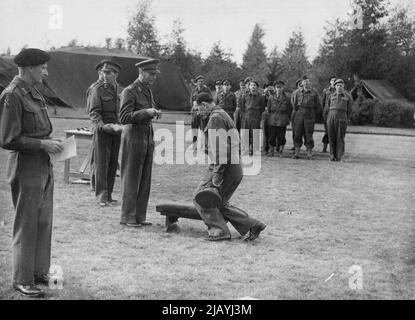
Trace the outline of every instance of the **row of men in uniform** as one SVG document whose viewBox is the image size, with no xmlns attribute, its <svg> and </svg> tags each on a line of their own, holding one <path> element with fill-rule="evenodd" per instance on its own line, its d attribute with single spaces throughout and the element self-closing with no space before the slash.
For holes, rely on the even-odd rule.
<svg viewBox="0 0 415 320">
<path fill-rule="evenodd" d="M 263 146 L 265 154 L 272 157 L 276 153 L 282 156 L 286 140 L 286 129 L 290 122 L 292 123 L 294 159 L 298 159 L 301 147 L 304 143 L 307 150 L 307 158 L 311 159 L 313 155 L 314 141 L 313 137 L 316 115 L 322 112 L 323 116 L 325 132 L 322 140 L 323 144 L 323 152 L 327 152 L 327 146 L 330 145 L 330 161 L 340 161 L 344 153 L 346 128 L 351 115 L 353 101 L 351 96 L 344 88 L 344 80 L 331 77 L 329 86 L 323 90 L 322 97 L 311 87 L 310 81 L 306 76 L 296 82 L 297 87 L 290 95 L 285 89 L 285 82 L 279 81 L 269 84 L 262 90 L 253 78 L 249 77 L 239 83 L 240 89 L 234 93 L 230 90 L 232 82 L 223 79 L 221 88 L 216 81 L 216 91 L 214 95 L 214 102 L 228 113 L 234 121 L 238 129 L 248 129 L 250 142 L 249 154 L 253 154 L 253 137 L 252 130 L 263 128 L 264 138 Z M 192 90 L 191 97 L 191 104 L 193 105 L 197 95 L 202 92 L 211 93 L 209 88 L 205 85 L 203 76 L 197 76 L 196 85 Z M 192 106 L 192 129 L 198 128 L 197 107 Z"/>
</svg>

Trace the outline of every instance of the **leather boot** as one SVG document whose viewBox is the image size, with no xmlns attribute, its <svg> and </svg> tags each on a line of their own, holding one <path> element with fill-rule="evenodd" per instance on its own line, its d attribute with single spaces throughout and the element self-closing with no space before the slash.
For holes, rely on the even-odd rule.
<svg viewBox="0 0 415 320">
<path fill-rule="evenodd" d="M 327 148 L 328 144 L 326 143 L 324 143 L 323 147 L 322 152 L 325 153 L 327 152 Z"/>
<path fill-rule="evenodd" d="M 274 155 L 274 150 L 275 148 L 271 146 L 269 147 L 269 151 L 267 155 L 269 157 L 273 157 Z"/>
<path fill-rule="evenodd" d="M 312 149 L 310 148 L 308 148 L 307 151 L 307 157 L 308 159 L 312 159 L 313 155 L 312 153 Z"/>
<path fill-rule="evenodd" d="M 294 152 L 293 159 L 298 159 L 299 157 L 300 148 L 299 147 L 295 147 Z"/>
<path fill-rule="evenodd" d="M 283 153 L 284 147 L 283 145 L 279 147 L 279 157 L 282 158 L 283 157 Z"/>
</svg>

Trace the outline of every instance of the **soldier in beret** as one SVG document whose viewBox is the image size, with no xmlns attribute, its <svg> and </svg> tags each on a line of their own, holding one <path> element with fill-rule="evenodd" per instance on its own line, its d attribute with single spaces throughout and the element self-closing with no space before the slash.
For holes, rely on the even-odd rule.
<svg viewBox="0 0 415 320">
<path fill-rule="evenodd" d="M 324 125 L 325 133 L 322 139 L 323 147 L 322 152 L 327 152 L 327 147 L 329 142 L 328 135 L 327 124 L 326 122 L 327 118 L 326 117 L 328 113 L 327 111 L 328 101 L 332 93 L 333 94 L 336 90 L 334 84 L 336 80 L 336 77 L 332 76 L 330 80 L 329 86 L 327 88 L 323 89 L 322 102 L 323 121 Z"/>
<path fill-rule="evenodd" d="M 123 88 L 117 82 L 118 75 L 121 69 L 120 65 L 110 60 L 103 60 L 98 67 L 102 76 L 102 80 L 90 89 L 87 102 L 90 117 L 93 127 L 93 150 L 94 164 L 95 190 L 96 200 L 100 207 L 104 207 L 117 202 L 112 197 L 112 193 L 118 165 L 118 157 L 120 145 L 120 138 L 122 129 L 119 119 L 119 96 Z"/>
<path fill-rule="evenodd" d="M 282 81 L 275 81 L 275 94 L 271 95 L 268 100 L 266 110 L 269 115 L 268 120 L 270 128 L 269 129 L 269 139 L 270 151 L 269 156 L 273 156 L 275 148 L 281 158 L 282 156 L 284 147 L 286 143 L 286 128 L 290 121 L 290 116 L 292 110 L 290 100 L 287 96 L 284 91 L 284 87 L 285 83 Z"/>
<path fill-rule="evenodd" d="M 254 134 L 254 130 L 260 130 L 260 126 L 262 114 L 265 110 L 265 98 L 259 90 L 259 83 L 255 80 L 251 80 L 248 86 L 249 92 L 242 96 L 240 105 L 243 116 L 242 129 L 247 129 L 249 136 L 249 155 L 253 155 L 254 152 L 253 147 Z M 254 150 L 258 152 L 261 150 Z"/>
<path fill-rule="evenodd" d="M 215 104 L 219 106 L 228 113 L 231 118 L 234 119 L 234 114 L 236 107 L 236 98 L 235 94 L 231 91 L 230 92 L 231 86 L 231 82 L 228 80 L 224 80 L 222 83 L 222 91 L 216 97 L 214 100 Z"/>
<path fill-rule="evenodd" d="M 149 59 L 135 64 L 139 71 L 139 76 L 135 81 L 123 90 L 121 96 L 120 121 L 124 126 L 121 139 L 121 224 L 135 228 L 153 224 L 145 219 L 151 186 L 152 166 L 154 147 L 152 119 L 161 117 L 161 111 L 158 110 L 150 87 L 154 82 L 159 72 L 158 67 L 159 60 L 155 59 Z"/>
<path fill-rule="evenodd" d="M 231 240 L 231 234 L 227 224 L 228 220 L 238 232 L 243 236 L 244 241 L 251 241 L 256 239 L 266 226 L 265 224 L 251 217 L 244 211 L 228 203 L 240 183 L 243 177 L 242 169 L 239 156 L 239 136 L 234 123 L 227 113 L 221 108 L 215 105 L 212 96 L 207 93 L 200 93 L 196 100 L 199 107 L 199 112 L 200 118 L 203 123 L 205 138 L 205 151 L 210 157 L 211 163 L 194 193 L 194 204 L 204 222 L 208 228 L 208 235 L 205 240 L 212 241 Z M 230 139 L 218 139 L 213 132 L 227 132 Z M 215 150 L 211 150 L 216 146 Z"/>
<path fill-rule="evenodd" d="M 297 80 L 295 85 L 296 87 L 292 93 L 291 96 L 291 106 L 293 106 L 294 100 L 295 95 L 298 90 L 301 90 L 302 86 L 302 78 Z M 294 144 L 294 129 L 292 126 L 292 135 L 293 147 L 289 150 L 294 151 L 295 149 Z M 290 121 L 291 120 L 292 123 L 292 113 Z"/>
<path fill-rule="evenodd" d="M 302 82 L 302 88 L 296 91 L 293 100 L 293 110 L 292 121 L 294 133 L 294 145 L 295 149 L 293 158 L 298 160 L 300 149 L 303 143 L 303 138 L 307 151 L 307 158 L 312 160 L 312 150 L 314 147 L 313 135 L 316 115 L 320 110 L 320 101 L 317 92 L 311 88 L 310 81 L 309 79 L 305 77 Z"/>
<path fill-rule="evenodd" d="M 328 100 L 328 104 L 326 110 L 327 125 L 329 142 L 330 144 L 330 161 L 340 161 L 344 153 L 345 147 L 345 136 L 348 122 L 351 116 L 353 100 L 351 96 L 344 88 L 344 81 L 341 79 L 337 79 L 334 84 L 336 92 L 331 94 Z"/>
<path fill-rule="evenodd" d="M 246 87 L 244 79 L 239 82 L 239 87 L 240 89 L 235 92 L 236 102 L 236 109 L 234 113 L 234 120 L 237 130 L 240 131 L 241 127 L 241 120 L 242 116 L 240 113 L 241 110 L 240 105 L 241 96 L 246 93 Z"/>
<path fill-rule="evenodd" d="M 18 73 L 0 96 L 0 146 L 5 149 L 10 150 L 7 170 L 15 212 L 12 247 L 13 255 L 13 287 L 25 296 L 42 296 L 43 292 L 37 285 L 47 285 L 49 281 L 49 271 L 51 259 L 51 245 L 54 183 L 53 170 L 49 154 L 56 154 L 63 150 L 61 142 L 50 137 L 52 126 L 48 116 L 45 99 L 35 86 L 41 83 L 48 76 L 47 63 L 50 58 L 48 53 L 38 49 L 30 48 L 20 52 L 14 59 L 18 67 Z"/>
</svg>

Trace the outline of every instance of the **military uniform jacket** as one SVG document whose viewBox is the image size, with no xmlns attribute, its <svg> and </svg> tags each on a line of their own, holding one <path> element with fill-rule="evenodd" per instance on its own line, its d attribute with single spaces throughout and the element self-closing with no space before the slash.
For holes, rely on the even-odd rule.
<svg viewBox="0 0 415 320">
<path fill-rule="evenodd" d="M 259 122 L 261 120 L 261 116 L 265 109 L 265 99 L 263 95 L 259 92 L 255 93 L 248 93 L 244 95 L 242 95 L 241 100 L 241 110 L 245 117 L 245 121 L 251 121 L 251 120 Z"/>
<path fill-rule="evenodd" d="M 219 93 L 215 99 L 215 104 L 222 108 L 224 110 L 229 114 L 233 114 L 235 112 L 236 106 L 236 97 L 234 93 L 229 91 L 228 93 L 224 93 L 223 91 Z"/>
<path fill-rule="evenodd" d="M 340 116 L 345 116 L 348 120 L 351 116 L 353 100 L 350 94 L 346 92 L 339 94 L 335 92 L 329 96 L 327 109 L 327 113 L 331 112 L 335 112 Z"/>
<path fill-rule="evenodd" d="M 209 117 L 206 127 L 204 129 L 205 139 L 205 152 L 210 156 L 211 162 L 215 165 L 231 164 L 233 158 L 234 164 L 239 158 L 239 135 L 234 122 L 228 114 L 222 109 L 218 107 L 215 107 Z M 220 139 L 209 135 L 209 130 L 224 130 L 231 138 Z M 216 158 L 213 158 L 211 153 L 213 145 L 217 148 L 215 153 Z M 212 138 L 217 138 L 215 143 Z"/>
<path fill-rule="evenodd" d="M 330 95 L 334 93 L 336 90 L 330 86 L 323 90 L 322 102 L 323 118 L 326 118 L 328 113 L 328 109 L 327 108 L 329 101 Z"/>
<path fill-rule="evenodd" d="M 120 118 L 120 122 L 124 125 L 131 125 L 135 126 L 146 125 L 151 125 L 152 118 L 147 113 L 147 109 L 157 107 L 155 102 L 150 88 L 142 83 L 137 79 L 131 84 L 122 91 L 121 96 Z"/>
<path fill-rule="evenodd" d="M 320 108 L 320 103 L 318 95 L 316 91 L 312 89 L 301 89 L 296 91 L 293 99 L 293 109 L 294 107 L 293 113 L 300 114 L 305 118 L 303 119 L 315 120 L 315 115 L 319 112 Z"/>
<path fill-rule="evenodd" d="M 88 97 L 87 104 L 87 108 L 89 111 L 90 118 L 95 128 L 99 129 L 105 124 L 119 124 L 120 94 L 123 88 L 117 84 L 115 87 L 107 83 L 99 82 L 95 85 L 90 87 L 90 91 Z"/>
<path fill-rule="evenodd" d="M 16 76 L 0 96 L 0 147 L 13 151 L 9 156 L 8 178 L 9 182 L 14 178 L 18 170 L 28 171 L 21 174 L 28 174 L 32 176 L 39 174 L 37 167 L 40 154 L 45 152 L 41 148 L 41 139 L 50 139 L 49 135 L 52 133 L 52 126 L 47 113 L 47 109 L 45 101 L 43 97 L 35 88 Z M 29 166 L 20 167 L 18 163 L 24 160 L 31 161 L 33 165 Z"/>
<path fill-rule="evenodd" d="M 88 101 L 90 94 L 90 93 L 93 88 L 103 82 L 101 81 L 103 80 L 97 80 L 97 81 L 90 85 L 86 91 L 86 113 L 90 114 L 89 113 L 89 108 Z"/>
<path fill-rule="evenodd" d="M 268 119 L 268 124 L 272 126 L 285 127 L 289 124 L 290 120 L 291 111 L 292 111 L 290 100 L 283 92 L 280 96 L 273 95 L 268 98 L 267 109 L 269 114 Z"/>
</svg>

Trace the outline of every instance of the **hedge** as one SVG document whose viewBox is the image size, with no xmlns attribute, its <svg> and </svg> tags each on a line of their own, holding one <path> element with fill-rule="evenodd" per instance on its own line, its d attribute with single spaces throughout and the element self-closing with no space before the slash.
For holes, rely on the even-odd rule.
<svg viewBox="0 0 415 320">
<path fill-rule="evenodd" d="M 358 98 L 353 105 L 351 119 L 352 124 L 359 125 L 371 124 L 383 127 L 413 127 L 415 106 L 411 103 L 407 103 L 397 100 L 380 101 L 376 99 L 372 99 Z"/>
</svg>

